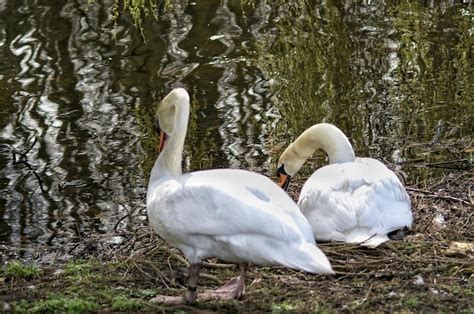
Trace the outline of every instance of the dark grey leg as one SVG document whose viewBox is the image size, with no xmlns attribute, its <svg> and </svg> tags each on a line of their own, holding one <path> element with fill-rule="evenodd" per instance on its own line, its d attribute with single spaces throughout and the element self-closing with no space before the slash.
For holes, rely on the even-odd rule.
<svg viewBox="0 0 474 314">
<path fill-rule="evenodd" d="M 187 290 L 185 294 L 185 302 L 191 304 L 196 303 L 197 299 L 197 286 L 199 275 L 201 265 L 199 264 L 191 264 L 188 269 L 188 279 Z"/>
<path fill-rule="evenodd" d="M 184 296 L 172 296 L 158 295 L 149 301 L 154 302 L 165 304 L 173 305 L 177 305 L 186 303 L 189 304 L 193 304 L 197 302 L 197 285 L 199 276 L 200 268 L 201 264 L 191 264 L 188 269 L 188 278 L 187 289 Z"/>
</svg>

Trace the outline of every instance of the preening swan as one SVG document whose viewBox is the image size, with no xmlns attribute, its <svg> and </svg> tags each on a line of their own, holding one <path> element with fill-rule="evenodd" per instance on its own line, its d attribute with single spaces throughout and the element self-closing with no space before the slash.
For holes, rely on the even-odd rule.
<svg viewBox="0 0 474 314">
<path fill-rule="evenodd" d="M 389 240 L 387 234 L 405 227 L 411 227 L 412 221 L 411 203 L 408 194 L 395 174 L 379 161 L 371 158 L 356 158 L 352 147 L 349 141 L 342 131 L 333 125 L 325 123 L 321 123 L 312 126 L 302 133 L 283 153 L 278 161 L 277 172 L 279 179 L 279 185 L 286 190 L 292 177 L 297 173 L 307 159 L 318 149 L 323 149 L 328 155 L 330 164 L 316 170 L 303 186 L 299 197 L 298 206 L 311 224 L 314 236 L 318 240 L 331 240 L 362 244 L 373 247 Z"/>
<path fill-rule="evenodd" d="M 277 264 L 313 273 L 333 274 L 332 268 L 328 260 L 315 244 L 309 223 L 286 193 L 269 179 L 256 173 L 241 170 L 225 169 L 202 171 L 182 174 L 181 164 L 183 148 L 188 122 L 190 102 L 188 94 L 184 89 L 179 88 L 170 92 L 157 107 L 157 119 L 161 151 L 151 172 L 147 193 L 147 212 L 150 224 L 161 237 L 180 250 L 190 262 L 189 270 L 188 285 L 184 298 L 158 297 L 157 301 L 170 302 L 184 301 L 192 304 L 196 300 L 238 298 L 244 293 L 246 263 L 273 265 Z M 241 263 L 241 274 L 221 288 L 197 295 L 197 284 L 201 260 L 215 256 L 227 262 Z"/>
</svg>

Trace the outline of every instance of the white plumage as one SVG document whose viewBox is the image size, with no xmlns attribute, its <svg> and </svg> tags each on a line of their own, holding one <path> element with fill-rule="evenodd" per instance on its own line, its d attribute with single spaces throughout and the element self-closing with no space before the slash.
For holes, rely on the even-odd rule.
<svg viewBox="0 0 474 314">
<path fill-rule="evenodd" d="M 267 178 L 258 174 L 241 170 L 224 169 L 195 172 L 161 181 L 158 185 L 151 184 L 148 192 L 147 209 L 151 225 L 158 234 L 174 246 L 180 249 L 190 262 L 196 264 L 209 257 L 216 257 L 229 262 L 250 262 L 258 264 L 278 264 L 315 273 L 330 272 L 330 265 L 323 253 L 319 251 L 315 245 L 310 226 L 293 201 L 273 182 Z M 311 251 L 306 251 L 310 247 L 314 247 Z"/>
<path fill-rule="evenodd" d="M 204 258 L 217 257 L 225 261 L 238 263 L 247 262 L 258 264 L 281 265 L 314 273 L 333 273 L 328 259 L 316 246 L 311 231 L 311 227 L 294 202 L 271 180 L 259 174 L 243 170 L 223 169 L 194 172 L 182 175 L 181 170 L 181 159 L 189 112 L 189 97 L 185 89 L 175 89 L 158 105 L 157 114 L 162 134 L 165 140 L 163 150 L 160 154 L 151 173 L 147 196 L 147 211 L 150 224 L 159 235 L 171 244 L 181 250 L 192 265 L 198 265 Z M 187 302 L 194 302 L 195 296 L 187 297 Z"/>
<path fill-rule="evenodd" d="M 355 158 L 351 145 L 344 134 L 333 125 L 322 123 L 313 126 L 302 134 L 282 155 L 279 162 L 279 169 L 283 169 L 290 178 L 297 172 L 303 163 L 316 149 L 321 148 L 328 153 L 331 164 L 316 170 L 303 186 L 299 197 L 298 206 L 311 224 L 314 237 L 318 240 L 331 240 L 362 244 L 374 247 L 388 240 L 387 233 L 413 225 L 410 199 L 403 186 L 395 174 L 379 161 L 371 158 Z"/>
</svg>

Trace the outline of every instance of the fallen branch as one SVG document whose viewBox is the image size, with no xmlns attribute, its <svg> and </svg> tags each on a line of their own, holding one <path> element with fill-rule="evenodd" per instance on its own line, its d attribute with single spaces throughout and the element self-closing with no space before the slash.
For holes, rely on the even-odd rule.
<svg viewBox="0 0 474 314">
<path fill-rule="evenodd" d="M 456 160 L 453 160 L 437 162 L 426 163 L 425 166 L 428 167 L 438 168 L 453 169 L 466 170 L 470 169 L 470 164 L 468 159 L 460 159 Z M 449 166 L 452 165 L 454 166 Z"/>
<path fill-rule="evenodd" d="M 120 223 L 126 218 L 131 216 L 135 211 L 144 201 L 144 199 L 142 199 L 132 210 L 118 220 L 113 229 L 114 230 L 116 230 Z"/>
</svg>

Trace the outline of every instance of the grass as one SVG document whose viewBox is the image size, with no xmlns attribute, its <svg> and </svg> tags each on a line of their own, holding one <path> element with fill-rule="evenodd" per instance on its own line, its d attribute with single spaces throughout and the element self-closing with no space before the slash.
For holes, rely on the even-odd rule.
<svg viewBox="0 0 474 314">
<path fill-rule="evenodd" d="M 47 313 L 58 312 L 77 313 L 81 313 L 94 311 L 99 309 L 100 305 L 95 302 L 86 300 L 79 298 L 71 298 L 61 295 L 57 295 L 51 296 L 48 299 L 39 301 L 34 303 L 32 307 L 28 307 L 27 303 L 25 309 L 34 313 Z"/>
<path fill-rule="evenodd" d="M 120 295 L 115 297 L 112 301 L 111 306 L 112 311 L 135 311 L 140 309 L 145 306 L 146 302 L 136 299 L 132 299 L 128 297 L 123 295 Z"/>
<path fill-rule="evenodd" d="M 31 312 L 35 313 L 54 312 L 80 313 L 100 310 L 113 311 L 135 311 L 139 310 L 152 311 L 159 309 L 157 305 L 146 301 L 156 294 L 156 290 L 140 288 L 132 277 L 124 276 L 126 269 L 119 268 L 115 262 L 100 262 L 94 258 L 87 260 L 70 261 L 59 268 L 49 268 L 40 273 L 35 271 L 36 277 L 18 276 L 16 271 L 15 282 L 12 281 L 13 277 L 8 277 L 4 284 L 0 284 L 0 313 L 4 308 L 19 312 Z M 16 262 L 8 264 L 1 273 L 8 273 L 12 268 L 11 264 L 20 264 Z M 38 269 L 30 265 L 29 269 Z M 141 278 L 135 278 L 139 282 Z"/>
<path fill-rule="evenodd" d="M 34 265 L 30 265 L 22 264 L 21 262 L 17 261 L 10 261 L 3 270 L 2 273 L 5 277 L 13 279 L 16 278 L 28 278 L 32 277 L 37 276 L 40 274 L 40 269 Z"/>
<path fill-rule="evenodd" d="M 273 314 L 274 313 L 282 313 L 292 311 L 293 311 L 297 308 L 295 306 L 285 302 L 284 303 L 278 304 L 272 304 L 271 309 Z"/>
</svg>

